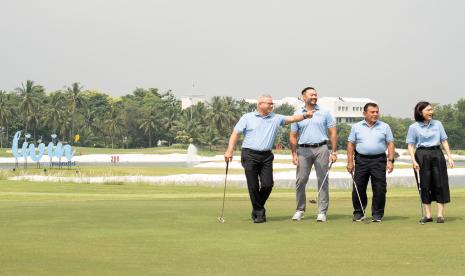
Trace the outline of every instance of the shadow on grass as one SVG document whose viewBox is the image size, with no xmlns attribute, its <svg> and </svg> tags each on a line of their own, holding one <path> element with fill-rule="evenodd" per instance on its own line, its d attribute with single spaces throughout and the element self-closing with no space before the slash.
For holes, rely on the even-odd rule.
<svg viewBox="0 0 465 276">
<path fill-rule="evenodd" d="M 347 220 L 352 221 L 353 216 L 350 214 L 328 214 L 328 220 Z"/>
<path fill-rule="evenodd" d="M 411 219 L 410 217 L 404 216 L 391 216 L 390 215 L 383 217 L 382 221 L 389 221 L 404 220 Z"/>
<path fill-rule="evenodd" d="M 465 219 L 462 217 L 457 217 L 455 216 L 451 217 L 445 216 L 445 218 L 446 222 L 451 221 L 462 221 Z"/>
</svg>

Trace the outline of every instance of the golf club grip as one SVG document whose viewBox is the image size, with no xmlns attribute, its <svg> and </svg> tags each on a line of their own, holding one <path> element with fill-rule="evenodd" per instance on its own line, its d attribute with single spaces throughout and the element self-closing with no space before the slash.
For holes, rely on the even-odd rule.
<svg viewBox="0 0 465 276">
<path fill-rule="evenodd" d="M 416 168 L 413 168 L 414 172 L 414 174 L 417 186 L 419 187 L 420 186 L 419 183 L 418 172 L 414 169 Z"/>
</svg>

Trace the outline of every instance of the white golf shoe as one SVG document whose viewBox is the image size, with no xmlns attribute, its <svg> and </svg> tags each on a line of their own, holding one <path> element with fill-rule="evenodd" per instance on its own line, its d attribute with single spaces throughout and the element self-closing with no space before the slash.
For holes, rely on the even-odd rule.
<svg viewBox="0 0 465 276">
<path fill-rule="evenodd" d="M 304 211 L 298 210 L 297 210 L 294 215 L 293 214 L 292 220 L 296 221 L 300 221 L 303 217 L 304 219 Z"/>
<path fill-rule="evenodd" d="M 326 214 L 321 213 L 317 215 L 317 222 L 326 222 L 327 219 Z"/>
</svg>

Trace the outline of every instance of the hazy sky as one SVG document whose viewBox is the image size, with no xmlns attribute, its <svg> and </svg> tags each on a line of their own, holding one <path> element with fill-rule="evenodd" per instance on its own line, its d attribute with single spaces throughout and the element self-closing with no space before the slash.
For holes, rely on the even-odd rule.
<svg viewBox="0 0 465 276">
<path fill-rule="evenodd" d="M 236 0 L 232 1 L 210 0 L 183 1 L 175 0 L 158 1 L 154 0 L 0 0 L 0 89 L 10 91 L 29 78 L 45 86 L 48 91 L 57 90 L 76 81 L 88 89 L 94 89 L 113 95 L 124 95 L 130 93 L 137 87 L 157 87 L 163 91 L 170 89 L 178 96 L 201 93 L 210 96 L 214 95 L 253 98 L 265 92 L 276 98 L 299 95 L 301 88 L 311 85 L 317 88 L 320 96 L 369 97 L 381 104 L 381 113 L 406 117 L 411 115 L 414 104 L 422 99 L 443 104 L 454 103 L 461 97 L 465 97 L 465 1 L 428 0 L 352 1 L 272 1 Z"/>
</svg>

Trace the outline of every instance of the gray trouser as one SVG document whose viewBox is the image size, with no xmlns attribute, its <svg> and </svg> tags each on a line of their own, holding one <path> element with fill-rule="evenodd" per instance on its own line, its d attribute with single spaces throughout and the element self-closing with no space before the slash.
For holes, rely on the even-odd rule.
<svg viewBox="0 0 465 276">
<path fill-rule="evenodd" d="M 321 185 L 323 185 L 318 197 L 318 213 L 326 214 L 329 203 L 329 191 L 328 178 L 326 178 L 325 183 L 321 183 L 323 180 L 328 170 L 329 164 L 329 151 L 327 145 L 324 145 L 316 148 L 306 147 L 307 148 L 301 147 L 297 149 L 299 164 L 296 171 L 296 194 L 297 210 L 305 211 L 306 207 L 306 192 L 305 190 L 313 164 L 315 168 L 317 176 L 317 189 L 320 189 Z"/>
</svg>

